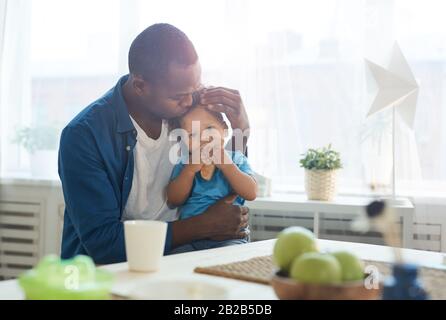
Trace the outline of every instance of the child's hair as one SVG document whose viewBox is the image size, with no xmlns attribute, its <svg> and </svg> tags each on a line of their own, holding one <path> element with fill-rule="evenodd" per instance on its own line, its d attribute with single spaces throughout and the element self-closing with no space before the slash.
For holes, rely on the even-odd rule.
<svg viewBox="0 0 446 320">
<path fill-rule="evenodd" d="M 196 108 L 203 108 L 208 112 L 214 116 L 218 121 L 224 124 L 225 124 L 225 122 L 223 116 L 220 112 L 212 111 L 206 108 L 202 105 L 197 105 L 192 107 L 191 107 L 187 112 L 180 117 L 173 118 L 168 121 L 169 129 L 171 131 L 175 129 L 181 128 L 181 121 L 184 116 Z"/>
</svg>

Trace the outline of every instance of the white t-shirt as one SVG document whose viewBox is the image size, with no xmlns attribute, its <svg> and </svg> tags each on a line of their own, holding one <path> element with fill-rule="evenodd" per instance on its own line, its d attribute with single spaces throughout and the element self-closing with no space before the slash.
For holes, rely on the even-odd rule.
<svg viewBox="0 0 446 320">
<path fill-rule="evenodd" d="M 137 131 L 137 142 L 134 149 L 134 171 L 132 185 L 128 200 L 125 207 L 122 220 L 151 220 L 172 221 L 178 219 L 177 209 L 169 209 L 166 200 L 166 187 L 169 181 L 174 164 L 169 161 L 169 152 L 171 147 L 175 142 L 169 141 L 168 122 L 163 120 L 160 137 L 156 140 L 150 138 L 131 116 L 130 117 Z"/>
</svg>

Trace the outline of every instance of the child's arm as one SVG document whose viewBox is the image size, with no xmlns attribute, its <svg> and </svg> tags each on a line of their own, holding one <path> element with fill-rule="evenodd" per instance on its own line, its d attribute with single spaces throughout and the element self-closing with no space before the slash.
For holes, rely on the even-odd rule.
<svg viewBox="0 0 446 320">
<path fill-rule="evenodd" d="M 233 190 L 241 197 L 249 201 L 255 200 L 257 195 L 257 184 L 254 178 L 247 174 L 241 171 L 232 161 L 225 152 L 225 159 L 223 164 L 217 165 L 222 171 L 226 178 L 229 182 Z"/>
<path fill-rule="evenodd" d="M 187 199 L 189 195 L 192 188 L 194 177 L 196 172 L 200 171 L 202 164 L 186 164 L 183 168 L 178 176 L 168 184 L 167 189 L 167 200 L 168 204 L 176 207 L 182 205 Z"/>
</svg>

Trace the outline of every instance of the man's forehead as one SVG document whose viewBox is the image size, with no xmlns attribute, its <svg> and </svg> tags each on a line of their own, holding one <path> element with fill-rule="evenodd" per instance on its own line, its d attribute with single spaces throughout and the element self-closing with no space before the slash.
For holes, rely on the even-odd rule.
<svg viewBox="0 0 446 320">
<path fill-rule="evenodd" d="M 198 61 L 195 64 L 187 66 L 183 66 L 176 63 L 171 63 L 169 67 L 168 77 L 168 81 L 169 91 L 172 93 L 189 93 L 193 91 L 200 85 L 201 81 L 201 67 Z"/>
</svg>

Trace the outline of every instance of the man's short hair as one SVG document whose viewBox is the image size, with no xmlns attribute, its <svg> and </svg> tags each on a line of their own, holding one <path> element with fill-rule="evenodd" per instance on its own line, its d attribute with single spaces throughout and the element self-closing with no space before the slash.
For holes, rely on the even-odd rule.
<svg viewBox="0 0 446 320">
<path fill-rule="evenodd" d="M 192 43 L 184 32 L 169 24 L 163 23 L 158 23 L 150 26 L 143 31 L 135 38 L 130 47 L 128 59 L 130 73 L 142 76 L 146 81 L 153 82 L 160 82 L 166 79 L 168 71 L 169 65 L 173 62 L 185 67 L 192 65 L 199 59 Z"/>
</svg>

